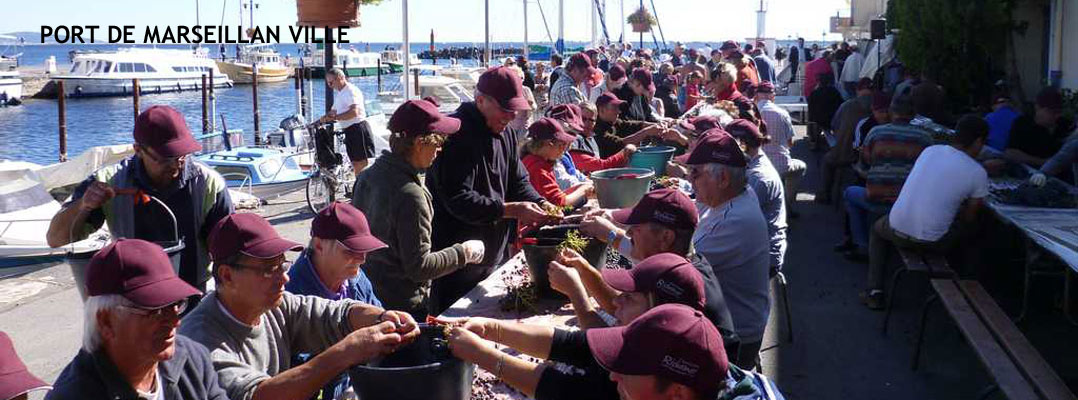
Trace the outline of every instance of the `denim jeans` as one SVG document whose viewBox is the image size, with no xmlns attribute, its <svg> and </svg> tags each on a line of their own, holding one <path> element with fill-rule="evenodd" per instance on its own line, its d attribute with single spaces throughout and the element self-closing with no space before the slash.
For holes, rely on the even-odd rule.
<svg viewBox="0 0 1078 400">
<path fill-rule="evenodd" d="M 845 189 L 844 195 L 849 222 L 849 226 L 853 243 L 863 250 L 868 248 L 869 242 L 869 233 L 873 223 L 882 216 L 887 214 L 891 208 L 891 204 L 880 203 L 868 200 L 866 187 L 861 186 L 850 186 Z"/>
</svg>

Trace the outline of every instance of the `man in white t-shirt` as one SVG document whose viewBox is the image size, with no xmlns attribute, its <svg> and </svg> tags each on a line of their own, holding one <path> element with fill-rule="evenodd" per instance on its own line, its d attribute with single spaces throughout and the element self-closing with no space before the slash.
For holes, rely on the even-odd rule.
<svg viewBox="0 0 1078 400">
<path fill-rule="evenodd" d="M 956 135 L 951 145 L 936 145 L 926 148 L 917 159 L 889 215 L 876 222 L 870 238 L 870 262 L 868 276 L 868 288 L 864 295 L 866 303 L 870 308 L 877 309 L 882 305 L 883 294 L 882 290 L 891 243 L 898 247 L 940 253 L 945 252 L 960 238 L 962 222 L 969 222 L 974 220 L 988 193 L 988 179 L 986 170 L 974 159 L 980 152 L 987 138 L 988 130 L 987 122 L 979 116 L 967 115 L 958 122 Z M 955 219 L 961 213 L 961 219 Z"/>
<path fill-rule="evenodd" d="M 356 174 L 362 171 L 368 164 L 368 160 L 375 157 L 375 149 L 370 126 L 366 120 L 364 97 L 359 88 L 349 82 L 343 71 L 339 68 L 332 68 L 326 72 L 325 78 L 328 84 L 334 91 L 334 99 L 333 106 L 329 113 L 320 118 L 318 122 L 337 122 L 339 127 L 345 134 L 345 142 L 347 153 Z"/>
</svg>

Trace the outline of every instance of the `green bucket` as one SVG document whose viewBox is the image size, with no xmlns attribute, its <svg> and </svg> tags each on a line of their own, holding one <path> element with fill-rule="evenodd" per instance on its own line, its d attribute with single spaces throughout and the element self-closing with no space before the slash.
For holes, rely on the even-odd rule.
<svg viewBox="0 0 1078 400">
<path fill-rule="evenodd" d="M 676 149 L 671 146 L 646 146 L 638 149 L 632 156 L 629 163 L 629 167 L 644 168 L 650 169 L 658 176 L 665 175 L 667 162 L 671 159 Z"/>
<path fill-rule="evenodd" d="M 648 191 L 652 178 L 656 175 L 653 170 L 645 168 L 615 168 L 592 172 L 590 176 L 595 188 L 596 194 L 600 207 L 605 208 L 622 208 L 634 206 Z"/>
</svg>

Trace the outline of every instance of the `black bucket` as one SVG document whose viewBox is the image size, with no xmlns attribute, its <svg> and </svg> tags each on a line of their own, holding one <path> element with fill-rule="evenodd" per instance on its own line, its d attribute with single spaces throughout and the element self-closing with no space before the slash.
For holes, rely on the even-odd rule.
<svg viewBox="0 0 1078 400">
<path fill-rule="evenodd" d="M 460 360 L 451 354 L 444 336 L 444 327 L 420 324 L 421 334 L 416 341 L 382 358 L 374 360 L 365 365 L 358 365 L 351 368 L 349 373 L 354 390 L 360 400 L 391 400 L 414 399 L 441 400 L 470 400 L 474 371 L 473 364 Z"/>
<path fill-rule="evenodd" d="M 522 248 L 531 278 L 533 283 L 540 294 L 549 297 L 561 295 L 551 288 L 547 271 L 549 263 L 557 258 L 558 251 L 557 246 L 565 239 L 570 231 L 579 230 L 579 224 L 568 224 L 566 225 L 547 226 L 532 230 L 524 234 L 523 239 L 535 239 L 535 244 L 524 244 Z M 581 255 L 595 268 L 602 268 L 605 264 L 608 245 L 600 240 L 593 238 L 589 238 L 589 242 Z"/>
</svg>

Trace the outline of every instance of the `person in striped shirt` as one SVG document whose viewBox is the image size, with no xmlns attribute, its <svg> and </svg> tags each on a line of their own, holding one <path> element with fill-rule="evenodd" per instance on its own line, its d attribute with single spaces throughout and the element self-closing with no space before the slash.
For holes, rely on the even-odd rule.
<svg viewBox="0 0 1078 400">
<path fill-rule="evenodd" d="M 807 169 L 805 162 L 791 157 L 790 150 L 795 134 L 789 114 L 786 110 L 774 103 L 774 85 L 768 81 L 763 81 L 756 87 L 755 98 L 762 117 L 767 127 L 767 133 L 771 138 L 770 142 L 763 146 L 763 151 L 781 176 L 784 188 L 787 216 L 791 218 L 796 218 L 797 214 L 792 211 L 792 205 L 796 198 L 797 188 Z"/>
</svg>

